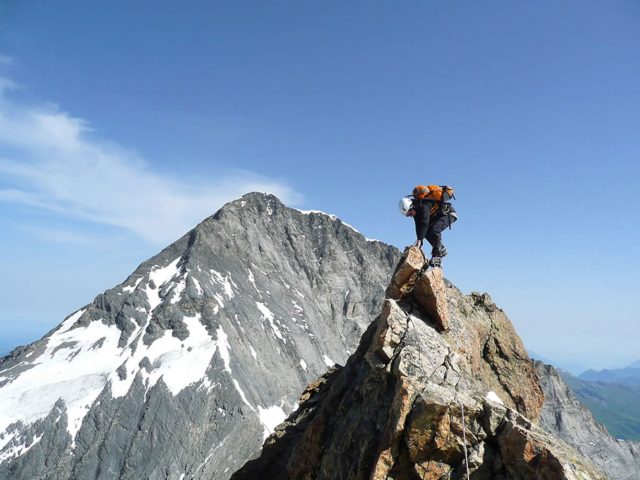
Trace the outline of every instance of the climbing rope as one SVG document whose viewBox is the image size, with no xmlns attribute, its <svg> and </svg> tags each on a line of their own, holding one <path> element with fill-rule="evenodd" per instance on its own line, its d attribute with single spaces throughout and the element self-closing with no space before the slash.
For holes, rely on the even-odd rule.
<svg viewBox="0 0 640 480">
<path fill-rule="evenodd" d="M 461 408 L 461 412 L 463 432 L 463 446 L 465 462 L 467 480 L 470 478 L 468 462 L 467 448 L 466 435 L 466 428 L 465 423 L 464 406 L 461 400 L 457 400 Z"/>
<path fill-rule="evenodd" d="M 454 401 L 457 401 L 461 409 L 461 413 L 463 432 L 463 447 L 467 480 L 470 480 L 470 474 L 469 469 L 466 436 L 466 423 L 464 411 L 464 406 L 462 402 L 458 397 L 457 389 L 454 397 Z M 413 325 L 414 330 L 417 331 L 411 315 L 412 313 L 411 309 L 407 314 L 407 330 L 405 333 L 407 336 L 409 328 L 409 324 Z M 422 268 L 420 273 L 423 273 L 430 266 L 424 253 L 420 247 L 423 259 L 425 263 Z M 423 355 L 421 345 L 419 341 L 417 342 L 418 350 L 418 354 L 421 359 Z M 460 373 L 450 364 L 452 369 L 460 375 Z M 404 336 L 402 341 L 404 343 Z"/>
</svg>

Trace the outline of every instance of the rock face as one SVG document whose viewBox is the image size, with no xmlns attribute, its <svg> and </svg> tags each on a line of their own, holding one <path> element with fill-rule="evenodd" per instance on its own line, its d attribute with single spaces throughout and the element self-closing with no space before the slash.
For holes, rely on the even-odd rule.
<svg viewBox="0 0 640 480">
<path fill-rule="evenodd" d="M 421 305 L 418 295 L 430 290 L 441 301 L 444 292 L 430 286 L 419 291 L 414 288 L 422 282 L 432 283 L 434 277 L 424 269 L 414 248 L 405 252 L 387 291 L 393 298 L 386 298 L 380 314 L 364 334 L 357 350 L 349 359 L 345 367 L 337 367 L 307 387 L 302 396 L 300 406 L 267 440 L 260 458 L 249 462 L 232 476 L 233 480 L 264 478 L 275 479 L 372 479 L 430 479 L 463 478 L 467 463 L 473 479 L 602 479 L 607 478 L 576 451 L 535 425 L 543 403 L 543 395 L 532 363 L 508 319 L 487 295 L 464 296 L 449 283 L 446 288 L 449 326 L 447 331 L 439 332 L 439 326 Z"/>
<path fill-rule="evenodd" d="M 264 438 L 295 408 L 300 391 L 335 362 L 343 363 L 356 348 L 362 333 L 381 309 L 389 275 L 401 254 L 396 248 L 366 238 L 333 216 L 287 208 L 273 196 L 254 193 L 232 202 L 141 266 L 122 284 L 97 296 L 93 302 L 71 315 L 39 342 L 18 349 L 0 361 L 0 479 L 70 478 L 79 479 L 177 479 L 188 478 L 225 479 L 259 451 Z"/>
<path fill-rule="evenodd" d="M 545 400 L 541 413 L 540 426 L 560 439 L 573 446 L 586 457 L 590 458 L 612 480 L 634 480 L 639 477 L 640 467 L 640 443 L 614 439 L 603 426 L 597 423 L 588 409 L 580 403 L 558 373 L 552 366 L 536 361 L 535 366 L 545 394 Z"/>
</svg>

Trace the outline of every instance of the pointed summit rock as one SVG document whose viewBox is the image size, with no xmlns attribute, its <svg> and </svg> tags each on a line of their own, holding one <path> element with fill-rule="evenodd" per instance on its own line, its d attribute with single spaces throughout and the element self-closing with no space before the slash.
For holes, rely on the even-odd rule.
<svg viewBox="0 0 640 480">
<path fill-rule="evenodd" d="M 445 283 L 441 268 L 428 268 L 424 254 L 420 248 L 414 246 L 406 248 L 395 270 L 386 292 L 387 297 L 397 300 L 411 297 L 415 303 L 436 326 L 441 331 L 448 330 L 449 320 Z"/>
<path fill-rule="evenodd" d="M 464 478 L 467 466 L 474 479 L 508 479 L 598 480 L 607 478 L 576 451 L 535 425 L 544 399 L 534 367 L 507 317 L 487 296 L 465 296 L 449 284 L 444 292 L 435 289 L 434 296 L 447 298 L 449 329 L 445 333 L 423 307 L 416 286 L 420 281 L 431 282 L 415 252 L 407 250 L 395 271 L 381 313 L 363 335 L 358 348 L 344 367 L 334 369 L 307 387 L 300 401 L 300 407 L 266 440 L 261 457 L 248 463 L 232 476 L 232 480 L 268 479 L 323 480 L 360 479 L 380 480 Z"/>
</svg>

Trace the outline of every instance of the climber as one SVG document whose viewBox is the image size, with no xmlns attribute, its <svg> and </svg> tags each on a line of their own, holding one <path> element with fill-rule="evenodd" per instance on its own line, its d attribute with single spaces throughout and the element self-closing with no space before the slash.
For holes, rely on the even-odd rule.
<svg viewBox="0 0 640 480">
<path fill-rule="evenodd" d="M 440 267 L 442 258 L 448 253 L 442 242 L 441 232 L 452 225 L 458 218 L 455 210 L 449 201 L 455 198 L 453 188 L 446 186 L 428 185 L 430 186 L 419 185 L 414 188 L 411 195 L 403 198 L 400 203 L 400 210 L 405 216 L 414 218 L 417 240 L 413 245 L 422 248 L 425 237 L 432 247 L 430 265 Z"/>
</svg>

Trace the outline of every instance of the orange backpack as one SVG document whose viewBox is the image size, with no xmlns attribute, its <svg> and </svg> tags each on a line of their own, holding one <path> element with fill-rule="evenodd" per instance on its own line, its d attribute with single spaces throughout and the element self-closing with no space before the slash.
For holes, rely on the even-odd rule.
<svg viewBox="0 0 640 480">
<path fill-rule="evenodd" d="M 454 192 L 454 188 L 444 185 L 445 186 L 431 185 L 427 186 L 421 185 L 417 185 L 413 190 L 412 194 L 414 198 L 422 200 L 423 199 L 434 200 L 438 202 L 447 202 L 455 198 Z"/>
</svg>

